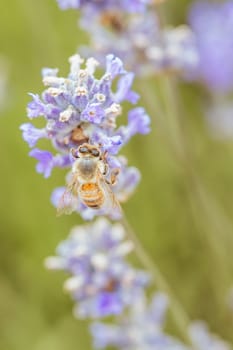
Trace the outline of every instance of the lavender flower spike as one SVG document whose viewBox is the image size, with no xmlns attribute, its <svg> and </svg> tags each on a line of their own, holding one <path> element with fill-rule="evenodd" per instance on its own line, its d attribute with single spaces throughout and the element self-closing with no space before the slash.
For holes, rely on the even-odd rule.
<svg viewBox="0 0 233 350">
<path fill-rule="evenodd" d="M 148 276 L 144 271 L 136 270 L 129 265 L 125 260 L 126 255 L 133 249 L 132 243 L 124 239 L 125 234 L 123 227 L 119 224 L 112 225 L 105 218 L 99 218 L 97 221 L 89 225 L 76 227 L 72 230 L 69 238 L 58 246 L 57 252 L 58 256 L 46 259 L 46 266 L 51 269 L 65 270 L 72 275 L 66 282 L 64 287 L 72 296 L 76 303 L 74 311 L 75 315 L 82 318 L 91 317 L 102 317 L 113 314 L 120 314 L 124 308 L 134 302 L 137 297 L 148 282 Z"/>
<path fill-rule="evenodd" d="M 140 109 L 141 118 L 134 110 L 129 111 L 129 119 L 128 123 L 125 127 L 128 132 L 123 137 L 116 127 L 116 120 L 122 113 L 122 103 L 125 101 L 135 104 L 139 97 L 131 88 L 134 78 L 133 73 L 125 71 L 121 60 L 113 55 L 106 55 L 106 71 L 100 79 L 95 78 L 95 73 L 98 63 L 94 58 L 88 58 L 82 68 L 84 60 L 77 54 L 69 58 L 70 66 L 70 72 L 68 77 L 58 77 L 58 69 L 47 69 L 42 70 L 43 82 L 46 88 L 41 97 L 35 94 L 31 94 L 33 100 L 28 105 L 28 114 L 29 118 L 43 117 L 45 120 L 45 127 L 41 129 L 35 128 L 32 124 L 28 123 L 22 125 L 23 137 L 28 143 L 30 147 L 34 147 L 40 138 L 45 138 L 51 140 L 53 146 L 57 152 L 63 156 L 69 153 L 71 148 L 76 148 L 84 142 L 88 142 L 91 144 L 101 143 L 102 147 L 102 151 L 107 151 L 110 155 L 117 154 L 122 146 L 136 133 L 145 133 L 149 132 L 149 118 L 143 108 Z M 65 162 L 67 166 L 71 166 L 73 161 L 72 156 L 69 161 L 61 162 L 62 166 Z M 117 87 L 113 93 L 112 84 L 117 82 Z M 57 162 L 55 166 L 60 166 Z"/>
<path fill-rule="evenodd" d="M 122 60 L 111 54 L 106 56 L 105 63 L 105 72 L 99 79 L 94 76 L 99 63 L 92 57 L 88 58 L 86 62 L 77 54 L 70 57 L 70 71 L 67 78 L 58 76 L 58 69 L 42 69 L 43 81 L 46 88 L 42 95 L 31 94 L 33 100 L 28 105 L 28 115 L 30 119 L 40 117 L 44 118 L 45 122 L 44 128 L 40 129 L 35 128 L 32 123 L 26 123 L 21 126 L 23 137 L 32 149 L 29 155 L 38 160 L 36 170 L 46 178 L 50 176 L 54 167 L 69 168 L 70 172 L 67 176 L 67 185 L 69 186 L 71 179 L 76 179 L 75 185 L 76 191 L 69 190 L 70 202 L 63 203 L 61 188 L 56 189 L 52 196 L 52 203 L 57 207 L 61 204 L 70 209 L 64 212 L 78 211 L 85 219 L 89 220 L 98 215 L 107 215 L 114 219 L 119 219 L 121 210 L 117 204 L 118 209 L 111 210 L 110 205 L 108 205 L 105 192 L 114 192 L 117 201 L 125 201 L 132 193 L 140 179 L 140 175 L 137 169 L 126 166 L 128 160 L 118 156 L 120 150 L 136 133 L 147 134 L 150 130 L 150 118 L 142 107 L 136 107 L 128 111 L 128 124 L 117 127 L 117 119 L 122 115 L 123 103 L 126 101 L 132 104 L 136 104 L 140 96 L 131 89 L 134 78 L 134 73 L 125 71 Z M 78 193 L 80 178 L 76 165 L 80 156 L 77 152 L 83 143 L 96 149 L 99 156 L 91 163 L 98 164 L 89 178 L 92 188 L 100 188 L 100 181 L 102 181 L 101 197 L 101 204 L 96 204 L 94 209 L 85 202 Z M 56 153 L 54 156 L 50 151 L 34 148 L 43 138 L 51 141 Z M 104 190 L 103 182 L 104 180 L 109 188 Z M 82 186 L 85 182 L 86 174 L 82 179 Z M 117 172 L 116 181 L 111 180 Z"/>
</svg>

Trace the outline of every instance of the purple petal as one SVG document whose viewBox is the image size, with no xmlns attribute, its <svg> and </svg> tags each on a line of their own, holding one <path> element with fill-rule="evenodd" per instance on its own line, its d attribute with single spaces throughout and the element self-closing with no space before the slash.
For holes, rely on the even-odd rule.
<svg viewBox="0 0 233 350">
<path fill-rule="evenodd" d="M 128 113 L 128 125 L 126 126 L 122 126 L 117 130 L 116 134 L 120 136 L 121 136 L 122 140 L 124 144 L 128 142 L 131 138 L 133 136 L 138 133 L 142 134 L 146 134 L 149 133 L 150 129 L 150 120 L 149 116 L 145 112 L 144 108 L 139 107 L 132 110 Z"/>
<path fill-rule="evenodd" d="M 131 136 L 137 133 L 144 134 L 146 134 L 150 132 L 150 119 L 148 115 L 146 113 L 143 107 L 137 107 L 130 111 L 128 114 L 129 127 L 131 131 Z"/>
<path fill-rule="evenodd" d="M 102 293 L 97 297 L 95 307 L 96 308 L 95 313 L 100 316 L 102 317 L 104 316 L 120 314 L 122 312 L 122 308 L 123 308 L 122 302 L 119 297 L 116 293 L 110 293 L 104 292 L 106 293 Z"/>
<path fill-rule="evenodd" d="M 95 124 L 99 124 L 101 123 L 105 116 L 105 112 L 102 106 L 98 104 L 93 104 L 89 106 L 82 112 L 80 119 L 83 121 L 89 122 Z"/>
<path fill-rule="evenodd" d="M 72 156 L 69 154 L 64 154 L 62 155 L 58 154 L 53 158 L 54 166 L 55 167 L 65 168 L 71 166 L 73 162 Z"/>
<path fill-rule="evenodd" d="M 137 168 L 133 167 L 128 167 L 130 168 L 124 167 L 126 168 L 122 168 L 120 174 L 119 174 L 117 183 L 114 187 L 114 192 L 116 193 L 117 199 L 121 202 L 126 202 L 132 194 L 134 191 L 139 182 L 141 177 L 140 173 Z"/>
<path fill-rule="evenodd" d="M 31 118 L 37 117 L 45 114 L 45 107 L 44 103 L 40 100 L 40 97 L 36 94 L 29 93 L 30 96 L 32 96 L 33 100 L 28 104 L 27 109 L 28 117 Z"/>
<path fill-rule="evenodd" d="M 34 127 L 31 123 L 24 123 L 26 124 L 22 124 L 20 128 L 23 132 L 23 139 L 28 143 L 30 147 L 34 147 L 39 139 L 42 138 L 46 138 L 47 134 L 45 129 L 38 129 Z"/>
<path fill-rule="evenodd" d="M 125 70 L 124 70 L 122 61 L 117 57 L 111 54 L 106 56 L 106 74 L 111 76 L 111 79 L 113 79 L 117 76 L 125 73 Z"/>
<path fill-rule="evenodd" d="M 116 91 L 115 98 L 116 102 L 120 103 L 121 102 L 124 100 L 126 100 L 134 104 L 137 103 L 138 99 L 139 99 L 139 95 L 131 90 L 131 88 L 134 78 L 134 73 L 127 73 L 119 79 L 117 89 L 117 93 Z"/>
<path fill-rule="evenodd" d="M 32 157 L 33 157 L 39 161 L 36 167 L 37 172 L 43 174 L 45 178 L 48 178 L 51 174 L 52 169 L 55 167 L 59 167 L 63 168 L 69 166 L 72 162 L 69 155 L 59 155 L 59 154 L 54 157 L 49 151 L 45 151 L 38 149 L 34 149 L 28 154 Z"/>
<path fill-rule="evenodd" d="M 43 174 L 45 178 L 48 178 L 50 175 L 54 165 L 53 162 L 53 156 L 50 152 L 37 149 L 33 149 L 29 154 L 32 158 L 33 157 L 38 160 L 36 167 L 37 172 Z"/>
<path fill-rule="evenodd" d="M 102 132 L 98 130 L 93 135 L 91 139 L 93 143 L 100 144 L 101 144 L 102 149 L 107 151 L 112 154 L 117 154 L 121 145 L 122 145 L 122 137 L 119 135 L 115 135 L 111 137 L 108 136 Z"/>
</svg>

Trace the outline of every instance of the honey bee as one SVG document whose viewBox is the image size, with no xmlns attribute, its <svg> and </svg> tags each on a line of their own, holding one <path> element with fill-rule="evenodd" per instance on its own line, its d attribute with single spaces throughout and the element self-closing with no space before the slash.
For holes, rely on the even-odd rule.
<svg viewBox="0 0 233 350">
<path fill-rule="evenodd" d="M 71 149 L 71 153 L 76 160 L 73 165 L 71 181 L 69 183 L 62 197 L 58 206 L 58 215 L 71 213 L 77 209 L 77 201 L 78 199 L 89 208 L 96 209 L 104 209 L 104 213 L 111 216 L 112 210 L 117 211 L 120 216 L 121 210 L 120 205 L 110 187 L 115 184 L 119 170 L 115 168 L 112 172 L 109 181 L 106 177 L 108 173 L 108 166 L 106 162 L 107 152 L 101 153 L 101 152 L 98 146 L 87 144 L 89 143 L 84 143 L 76 149 Z"/>
</svg>

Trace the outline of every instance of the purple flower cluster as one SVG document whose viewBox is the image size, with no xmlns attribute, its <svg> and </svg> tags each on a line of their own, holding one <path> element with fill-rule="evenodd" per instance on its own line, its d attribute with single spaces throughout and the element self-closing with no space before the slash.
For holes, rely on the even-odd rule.
<svg viewBox="0 0 233 350">
<path fill-rule="evenodd" d="M 86 59 L 85 67 L 81 67 L 84 61 L 77 53 L 69 59 L 70 65 L 70 72 L 67 78 L 59 77 L 57 69 L 43 69 L 43 82 L 46 88 L 41 97 L 31 93 L 32 101 L 28 105 L 28 117 L 32 119 L 42 116 L 47 124 L 40 130 L 30 123 L 23 124 L 21 128 L 24 138 L 32 149 L 30 155 L 38 160 L 37 171 L 45 176 L 49 177 L 54 167 L 71 167 L 75 160 L 69 151 L 73 148 L 77 148 L 85 142 L 100 147 L 102 152 L 108 152 L 106 160 L 110 170 L 118 168 L 120 172 L 115 190 L 119 199 L 127 199 L 128 195 L 132 193 L 140 178 L 138 170 L 134 168 L 128 168 L 124 158 L 116 156 L 122 146 L 128 142 L 132 136 L 138 133 L 145 134 L 149 132 L 150 119 L 142 107 L 135 107 L 128 112 L 128 124 L 117 127 L 116 120 L 123 112 L 122 102 L 126 101 L 135 104 L 139 97 L 131 88 L 134 77 L 133 73 L 127 72 L 124 68 L 121 60 L 113 55 L 106 55 L 106 67 L 104 75 L 98 79 L 94 76 L 98 62 L 93 58 Z M 43 138 L 50 140 L 57 153 L 56 156 L 46 150 L 35 148 L 38 141 Z M 82 203 L 78 203 L 76 209 L 89 212 L 86 216 L 91 217 L 99 212 L 86 208 Z M 53 197 L 53 203 L 57 202 L 59 189 Z"/>
<path fill-rule="evenodd" d="M 95 56 L 104 66 L 105 56 L 111 52 L 118 57 L 123 60 L 127 68 L 135 72 L 139 75 L 145 76 L 153 74 L 160 74 L 166 72 L 180 74 L 188 78 L 196 68 L 198 63 L 198 55 L 194 36 L 191 30 L 186 26 L 182 26 L 175 28 L 162 28 L 157 17 L 156 12 L 153 6 L 162 2 L 162 0 L 99 0 L 95 1 L 61 0 L 57 0 L 62 9 L 75 8 L 81 10 L 79 25 L 83 29 L 90 35 L 90 43 L 88 46 L 81 48 L 84 57 Z"/>
<path fill-rule="evenodd" d="M 153 11 L 149 10 L 135 15 L 112 11 L 106 14 L 102 14 L 97 15 L 90 11 L 85 11 L 82 15 L 80 22 L 81 27 L 90 34 L 91 42 L 89 46 L 82 48 L 84 56 L 95 54 L 102 63 L 105 56 L 110 51 L 122 59 L 127 67 L 135 72 L 139 75 L 160 74 L 164 72 L 170 72 L 188 75 L 195 69 L 198 63 L 198 55 L 195 43 L 195 38 L 191 30 L 186 26 L 182 26 L 175 28 L 168 28 L 162 29 L 156 15 Z M 92 26 L 88 25 L 92 17 Z"/>
<path fill-rule="evenodd" d="M 142 292 L 143 288 L 148 284 L 149 276 L 143 271 L 135 269 L 125 261 L 125 256 L 133 249 L 132 242 L 125 240 L 125 233 L 123 227 L 119 224 L 111 225 L 105 218 L 99 218 L 97 221 L 90 225 L 75 227 L 72 231 L 69 238 L 58 246 L 57 253 L 58 257 L 51 257 L 46 260 L 46 266 L 51 269 L 65 270 L 73 276 L 65 282 L 65 290 L 71 294 L 76 303 L 74 311 L 75 315 L 82 318 L 90 317 L 93 318 L 122 313 L 125 307 L 133 303 Z"/>
<path fill-rule="evenodd" d="M 105 349 L 110 346 L 123 350 L 227 350 L 231 350 L 230 345 L 214 335 L 210 334 L 204 322 L 195 322 L 190 325 L 188 331 L 191 345 L 185 345 L 175 338 L 167 334 L 164 330 L 165 315 L 168 303 L 167 295 L 157 293 L 149 304 L 144 289 L 149 285 L 150 276 L 144 271 L 133 268 L 126 260 L 127 255 L 134 249 L 132 242 L 126 239 L 126 234 L 122 225 L 118 223 L 112 224 L 105 218 L 98 218 L 94 223 L 73 228 L 68 238 L 59 244 L 56 256 L 47 258 L 45 264 L 48 269 L 65 271 L 71 275 L 64 284 L 64 290 L 70 294 L 75 302 L 74 311 L 75 317 L 82 318 L 100 319 L 109 316 L 117 316 L 113 323 L 93 322 L 90 327 L 95 349 Z"/>
<path fill-rule="evenodd" d="M 105 349 L 111 346 L 118 349 L 125 350 L 211 350 L 231 350 L 230 345 L 215 335 L 209 333 L 208 328 L 204 322 L 198 321 L 192 323 L 189 327 L 190 345 L 185 345 L 178 340 L 166 334 L 164 330 L 164 322 L 167 305 L 167 297 L 163 294 L 157 293 L 153 298 L 151 303 L 147 305 L 147 299 L 144 294 L 141 294 L 135 303 L 131 305 L 127 316 L 116 321 L 114 325 L 101 322 L 95 322 L 90 326 L 90 330 L 93 337 L 93 341 L 95 349 Z"/>
<path fill-rule="evenodd" d="M 189 20 L 191 27 L 196 37 L 197 47 L 199 55 L 199 64 L 196 71 L 196 78 L 201 80 L 206 84 L 209 89 L 219 93 L 225 93 L 231 91 L 233 88 L 233 9 L 233 0 L 229 0 L 227 1 L 218 3 L 214 3 L 211 1 L 199 1 L 191 5 Z"/>
</svg>

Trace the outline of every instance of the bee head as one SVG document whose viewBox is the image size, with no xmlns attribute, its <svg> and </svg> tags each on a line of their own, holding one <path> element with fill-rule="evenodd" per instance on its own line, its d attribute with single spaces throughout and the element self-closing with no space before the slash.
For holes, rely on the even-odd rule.
<svg viewBox="0 0 233 350">
<path fill-rule="evenodd" d="M 98 147 L 91 145 L 87 143 L 83 143 L 85 144 L 80 145 L 78 149 L 78 153 L 79 157 L 90 157 L 90 156 L 98 158 L 100 157 L 100 149 L 99 151 Z"/>
</svg>

